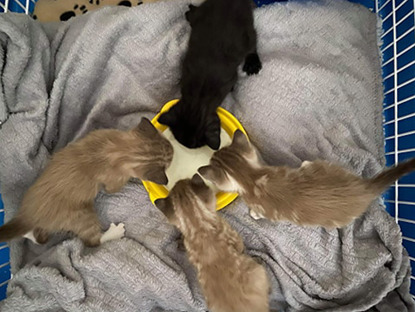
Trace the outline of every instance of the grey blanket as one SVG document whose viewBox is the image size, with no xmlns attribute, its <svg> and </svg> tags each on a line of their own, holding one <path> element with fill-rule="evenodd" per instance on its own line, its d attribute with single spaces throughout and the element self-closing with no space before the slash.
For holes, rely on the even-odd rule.
<svg viewBox="0 0 415 312">
<path fill-rule="evenodd" d="M 189 27 L 184 18 L 188 3 L 177 0 L 129 8 L 106 8 L 58 25 L 42 25 L 23 15 L 0 14 L 0 122 L 0 181 L 8 221 L 15 213 L 24 193 L 44 167 L 50 155 L 72 141 L 97 128 L 127 129 L 137 124 L 142 116 L 152 117 L 165 102 L 179 96 L 180 61 L 187 44 Z M 297 166 L 304 160 L 322 158 L 343 164 L 357 173 L 370 177 L 383 167 L 382 94 L 375 15 L 364 8 L 347 2 L 327 1 L 293 2 L 256 9 L 255 15 L 263 68 L 259 75 L 252 77 L 241 76 L 235 90 L 226 100 L 224 106 L 236 115 L 269 163 Z M 8 299 L 0 303 L 1 311 L 25 312 L 36 311 L 206 311 L 206 306 L 197 283 L 194 270 L 183 253 L 177 249 L 178 232 L 150 202 L 142 184 L 130 183 L 120 193 L 113 195 L 100 194 L 96 201 L 96 209 L 105 228 L 112 222 L 125 222 L 127 237 L 95 248 L 85 248 L 78 239 L 56 235 L 46 246 L 36 246 L 30 241 L 21 239 L 10 244 L 13 278 L 9 284 Z M 379 200 L 359 219 L 344 229 L 330 231 L 251 219 L 243 202 L 239 200 L 220 212 L 244 238 L 247 253 L 262 259 L 272 283 L 271 306 L 288 311 L 415 311 L 409 292 L 409 259 L 402 246 L 400 231 Z"/>
</svg>

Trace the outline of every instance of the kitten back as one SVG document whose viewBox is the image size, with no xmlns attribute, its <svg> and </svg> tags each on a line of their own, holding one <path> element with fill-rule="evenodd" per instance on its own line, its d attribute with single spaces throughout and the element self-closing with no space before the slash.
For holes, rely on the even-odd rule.
<svg viewBox="0 0 415 312">
<path fill-rule="evenodd" d="M 387 169 L 368 181 L 370 188 L 374 190 L 377 193 L 381 193 L 397 180 L 415 170 L 415 158 L 410 160 L 399 164 L 396 167 L 392 167 Z"/>
<path fill-rule="evenodd" d="M 130 178 L 134 177 L 159 183 L 167 183 L 165 168 L 170 164 L 173 154 L 173 148 L 168 140 L 161 135 L 148 119 L 143 118 L 138 126 L 128 131 L 122 131 L 114 129 L 102 129 L 93 131 L 54 154 L 44 170 L 26 192 L 24 196 L 17 216 L 8 223 L 0 228 L 0 241 L 7 241 L 25 234 L 33 230 L 46 240 L 50 232 L 70 231 L 81 238 L 87 246 L 94 246 L 99 245 L 102 232 L 101 226 L 93 207 L 95 197 L 102 188 L 108 193 L 114 193 L 120 191 Z"/>
<path fill-rule="evenodd" d="M 215 212 L 215 197 L 213 191 L 207 186 L 199 175 L 195 175 L 191 180 L 181 180 L 174 187 L 167 198 L 156 200 L 155 204 L 166 216 L 170 222 L 176 225 L 183 234 L 184 242 L 190 262 L 194 265 L 198 273 L 198 279 L 210 312 L 269 312 L 269 281 L 265 268 L 244 253 L 243 240 L 235 230 Z"/>
</svg>

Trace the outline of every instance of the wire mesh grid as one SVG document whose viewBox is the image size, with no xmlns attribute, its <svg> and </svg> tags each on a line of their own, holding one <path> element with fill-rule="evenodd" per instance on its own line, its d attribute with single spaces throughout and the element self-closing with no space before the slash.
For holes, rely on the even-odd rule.
<svg viewBox="0 0 415 312">
<path fill-rule="evenodd" d="M 6 295 L 7 283 L 11 276 L 10 272 L 9 253 L 9 249 L 5 243 L 1 243 L 3 244 L 0 244 L 0 300 L 4 299 Z M 0 195 L 0 224 L 4 224 L 4 208 Z"/>
<path fill-rule="evenodd" d="M 361 4 L 378 13 L 381 20 L 383 29 L 381 50 L 382 54 L 382 68 L 385 94 L 384 101 L 384 109 L 385 120 L 384 124 L 386 161 L 388 166 L 415 156 L 415 13 L 414 9 L 415 0 L 349 0 Z M 403 244 L 409 252 L 412 271 L 411 284 L 411 294 L 415 297 L 415 174 L 411 174 L 395 183 L 385 195 L 385 203 L 387 211 L 394 217 L 402 229 Z M 6 293 L 7 283 L 10 278 L 9 249 L 6 244 L 0 244 L 0 300 L 4 298 Z M 36 0 L 0 0 L 0 12 L 15 12 L 28 14 L 33 11 Z M 0 198 L 0 224 L 3 224 L 4 214 L 4 208 Z M 264 5 L 273 2 L 275 0 L 253 0 L 259 5 Z"/>
<path fill-rule="evenodd" d="M 0 13 L 3 12 L 13 12 L 29 14 L 29 13 L 33 12 L 36 0 L 0 0 Z"/>
<path fill-rule="evenodd" d="M 384 109 L 385 121 L 384 125 L 385 135 L 385 149 L 387 165 L 391 165 L 409 158 L 415 157 L 415 37 L 414 0 L 379 0 L 376 4 L 378 13 L 382 20 L 383 29 L 381 50 L 383 55 L 382 66 L 384 81 Z M 415 182 L 415 174 L 411 174 L 397 181 L 385 195 L 385 204 L 388 211 L 396 220 L 401 227 L 403 238 L 403 244 L 409 253 L 412 271 L 411 284 L 411 294 L 415 295 Z"/>
</svg>

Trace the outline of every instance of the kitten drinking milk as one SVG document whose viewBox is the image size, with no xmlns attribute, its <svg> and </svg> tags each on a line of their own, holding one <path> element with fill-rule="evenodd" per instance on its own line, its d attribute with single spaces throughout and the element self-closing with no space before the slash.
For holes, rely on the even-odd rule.
<svg viewBox="0 0 415 312">
<path fill-rule="evenodd" d="M 163 212 L 170 222 L 182 232 L 184 239 L 184 244 L 188 254 L 190 262 L 195 266 L 198 274 L 198 279 L 210 312 L 268 312 L 269 282 L 265 269 L 250 257 L 243 253 L 244 249 L 243 241 L 236 231 L 216 212 L 215 207 L 216 199 L 214 193 L 203 181 L 197 173 L 193 178 L 179 181 L 173 188 L 167 198 L 156 200 L 155 204 Z"/>
<path fill-rule="evenodd" d="M 69 145 L 54 155 L 43 172 L 35 182 L 28 190 L 23 199 L 19 210 L 14 218 L 0 228 L 0 241 L 7 241 L 31 231 L 38 242 L 42 243 L 46 241 L 50 232 L 69 231 L 77 235 L 88 246 L 96 246 L 105 241 L 122 237 L 124 233 L 123 223 L 116 226 L 112 224 L 109 230 L 103 234 L 100 223 L 94 209 L 94 200 L 98 192 L 102 189 L 109 193 L 118 192 L 128 181 L 132 177 L 148 180 L 161 184 L 167 184 L 168 180 L 164 172 L 172 160 L 173 150 L 171 144 L 154 127 L 148 119 L 143 118 L 137 127 L 129 131 L 122 131 L 111 129 L 105 129 L 93 131 L 83 138 Z"/>
<path fill-rule="evenodd" d="M 263 217 L 276 221 L 288 221 L 302 225 L 322 226 L 326 228 L 337 228 L 345 226 L 364 213 L 372 201 L 381 194 L 396 180 L 415 169 L 415 159 L 402 163 L 395 167 L 387 169 L 373 178 L 366 179 L 359 177 L 343 168 L 325 161 L 319 160 L 311 162 L 305 161 L 300 168 L 264 166 L 258 159 L 257 151 L 249 142 L 242 132 L 238 131 L 234 135 L 232 144 L 216 152 L 212 158 L 209 165 L 199 169 L 199 173 L 205 178 L 213 182 L 221 190 L 239 193 L 251 209 L 251 216 L 256 219 Z"/>
<path fill-rule="evenodd" d="M 166 174 L 168 178 L 168 183 L 165 187 L 169 190 L 172 189 L 176 182 L 183 179 L 191 178 L 201 166 L 208 165 L 211 157 L 213 156 L 214 150 L 206 146 L 194 149 L 187 148 L 178 142 L 174 137 L 170 129 L 166 129 L 163 134 L 170 142 L 172 144 L 174 152 L 171 164 L 166 170 Z M 221 129 L 221 147 L 231 144 L 231 138 L 225 130 Z M 208 182 L 213 189 L 218 191 L 212 183 Z"/>
<path fill-rule="evenodd" d="M 236 83 L 238 75 L 237 70 L 239 65 L 244 63 L 242 70 L 249 75 L 257 74 L 262 66 L 257 51 L 257 39 L 254 25 L 252 0 L 206 0 L 198 7 L 191 5 L 186 17 L 192 27 L 187 51 L 182 64 L 181 85 L 181 100 L 167 112 L 162 114 L 158 121 L 162 124 L 169 126 L 177 141 L 189 148 L 197 148 L 207 145 L 216 151 L 220 145 L 220 121 L 216 111 Z"/>
</svg>

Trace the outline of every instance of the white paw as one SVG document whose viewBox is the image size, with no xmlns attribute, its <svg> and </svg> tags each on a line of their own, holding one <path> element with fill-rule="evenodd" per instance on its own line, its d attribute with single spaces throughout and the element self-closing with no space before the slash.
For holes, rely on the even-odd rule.
<svg viewBox="0 0 415 312">
<path fill-rule="evenodd" d="M 301 165 L 302 169 L 304 167 L 310 166 L 308 165 L 311 165 L 312 162 L 310 161 L 303 161 Z"/>
<path fill-rule="evenodd" d="M 262 219 L 265 217 L 262 214 L 258 213 L 255 211 L 251 209 L 250 209 L 249 213 L 252 218 L 256 220 Z"/>
<path fill-rule="evenodd" d="M 120 224 L 116 225 L 113 223 L 112 222 L 108 230 L 101 236 L 100 241 L 101 244 L 105 242 L 117 239 L 124 237 L 125 231 L 124 224 L 122 223 L 118 223 Z"/>
<path fill-rule="evenodd" d="M 28 239 L 32 241 L 34 243 L 38 245 L 39 245 L 39 244 L 33 234 L 33 231 L 29 231 L 31 232 L 26 233 L 23 237 Z"/>
</svg>

